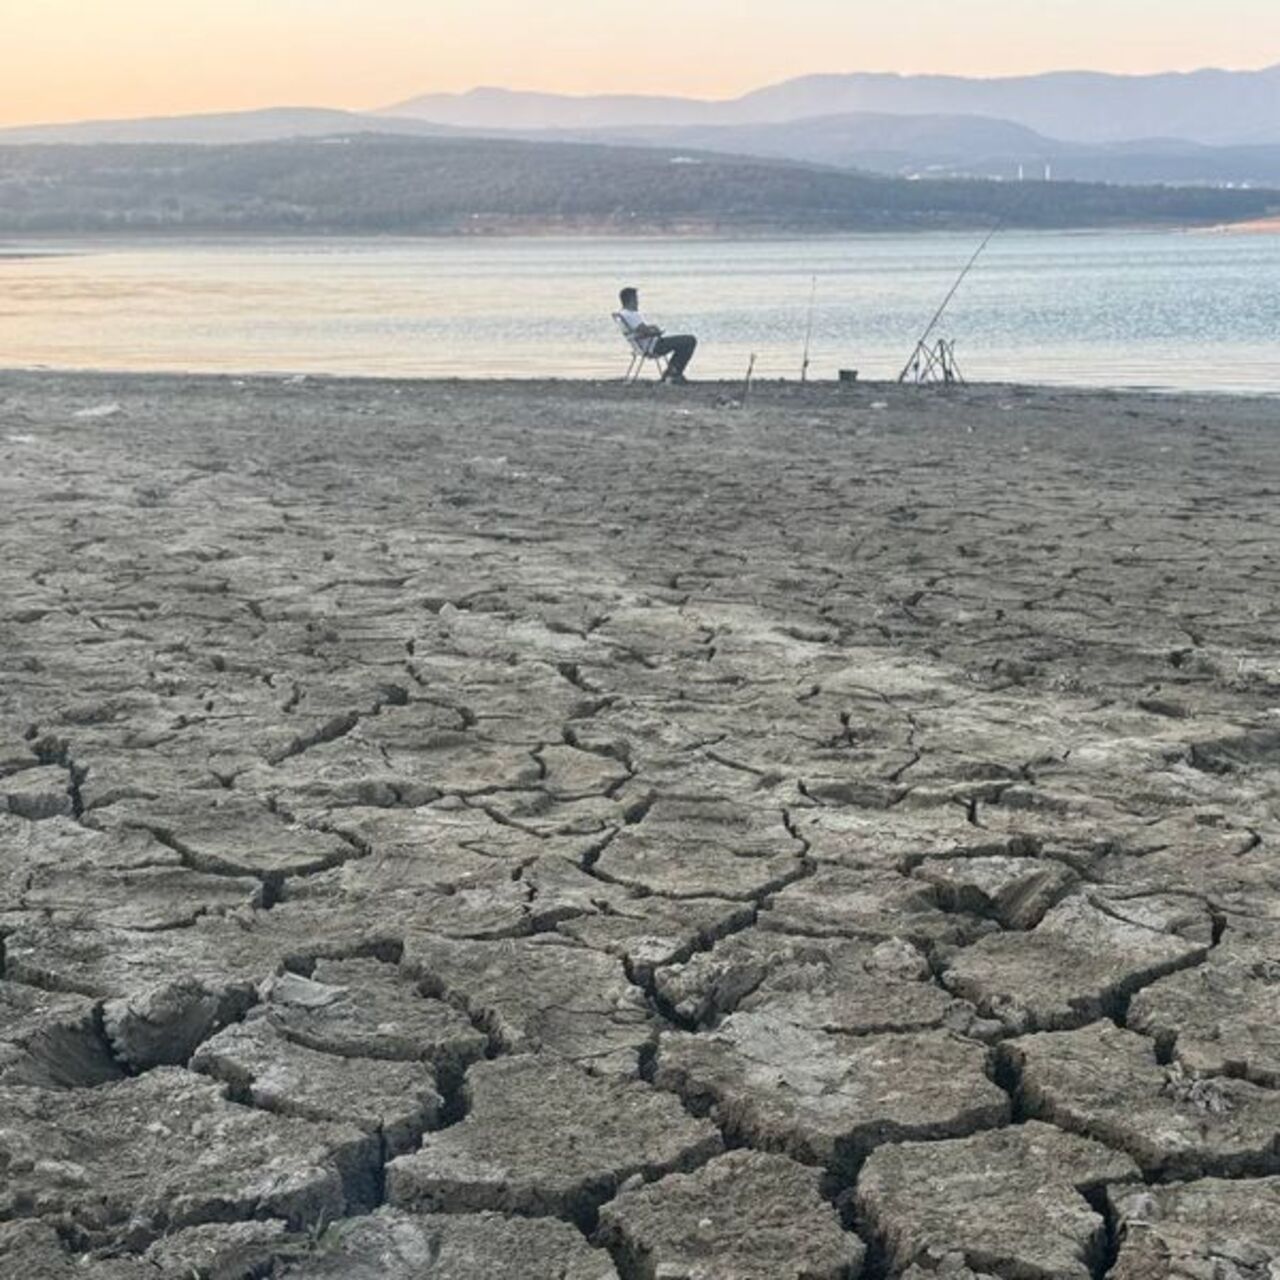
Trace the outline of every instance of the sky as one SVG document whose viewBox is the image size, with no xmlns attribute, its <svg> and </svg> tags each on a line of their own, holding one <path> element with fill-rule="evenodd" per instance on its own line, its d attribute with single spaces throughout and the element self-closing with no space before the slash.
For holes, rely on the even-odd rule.
<svg viewBox="0 0 1280 1280">
<path fill-rule="evenodd" d="M 1280 63 L 1280 4 L 1275 0 L 910 0 L 902 5 L 873 0 L 370 0 L 0 0 L 0 125 L 303 105 L 374 109 L 420 93 L 493 85 L 567 93 L 630 92 L 726 97 L 800 74 L 859 70 L 998 75 L 1068 68 L 1144 72 L 1213 66 L 1253 68 Z"/>
</svg>

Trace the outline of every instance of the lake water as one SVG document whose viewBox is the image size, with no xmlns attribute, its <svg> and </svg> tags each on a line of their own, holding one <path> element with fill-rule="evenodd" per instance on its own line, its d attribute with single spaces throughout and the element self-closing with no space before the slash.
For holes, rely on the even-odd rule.
<svg viewBox="0 0 1280 1280">
<path fill-rule="evenodd" d="M 432 376 L 618 376 L 626 364 L 626 351 L 609 318 L 621 283 L 638 285 L 648 317 L 672 331 L 692 330 L 703 342 L 691 374 L 739 377 L 754 352 L 760 377 L 799 377 L 813 276 L 817 278 L 810 376 L 833 377 L 838 368 L 857 368 L 864 378 L 893 378 L 981 237 L 954 233 L 789 240 L 434 240 L 378 239 L 59 242 L 0 246 L 0 366 Z M 966 281 L 938 333 L 956 340 L 959 365 L 968 379 L 1280 392 L 1280 234 L 1130 233 L 1001 233 Z M 3 257 L 44 247 L 59 256 Z"/>
</svg>

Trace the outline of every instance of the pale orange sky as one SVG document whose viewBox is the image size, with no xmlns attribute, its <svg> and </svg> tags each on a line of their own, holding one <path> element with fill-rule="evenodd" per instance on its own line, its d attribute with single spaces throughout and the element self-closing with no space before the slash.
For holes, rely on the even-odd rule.
<svg viewBox="0 0 1280 1280">
<path fill-rule="evenodd" d="M 561 92 L 648 92 L 720 97 L 813 71 L 882 70 L 992 75 L 1070 68 L 1144 72 L 1205 66 L 1258 67 L 1280 62 L 1280 0 L 910 0 L 900 5 L 877 0 L 395 0 L 0 0 L 0 124 L 230 110 L 273 105 L 380 107 L 424 91 L 463 90 L 482 83 Z"/>
</svg>

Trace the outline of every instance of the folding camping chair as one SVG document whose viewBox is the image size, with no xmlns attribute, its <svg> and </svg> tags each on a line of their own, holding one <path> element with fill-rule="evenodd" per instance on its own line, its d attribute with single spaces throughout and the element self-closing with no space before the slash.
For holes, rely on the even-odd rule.
<svg viewBox="0 0 1280 1280">
<path fill-rule="evenodd" d="M 637 337 L 626 324 L 621 314 L 614 312 L 612 318 L 627 342 L 631 355 L 631 362 L 624 377 L 624 383 L 632 383 L 638 381 L 646 360 L 650 360 L 654 362 L 659 377 L 665 377 L 669 361 L 669 357 L 650 354 L 645 348 L 645 340 Z"/>
</svg>

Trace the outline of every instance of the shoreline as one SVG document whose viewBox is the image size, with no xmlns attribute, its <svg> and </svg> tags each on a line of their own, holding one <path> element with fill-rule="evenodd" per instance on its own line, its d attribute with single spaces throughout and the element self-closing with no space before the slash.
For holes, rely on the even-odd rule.
<svg viewBox="0 0 1280 1280">
<path fill-rule="evenodd" d="M 699 392 L 728 397 L 742 392 L 742 378 L 692 379 L 678 390 L 654 382 L 624 383 L 620 377 L 437 375 L 420 375 L 282 370 L 227 371 L 0 365 L 0 378 L 72 378 L 126 381 L 221 382 L 240 387 L 266 385 L 341 387 L 440 388 L 456 390 L 518 389 L 529 391 L 561 391 L 576 395 L 614 390 L 637 396 L 647 392 L 665 399 L 694 398 Z M 848 400 L 860 391 L 891 392 L 942 397 L 967 393 L 1050 394 L 1083 397 L 1128 397 L 1167 400 L 1190 399 L 1265 401 L 1280 400 L 1280 391 L 1205 387 L 1187 388 L 1137 384 L 1096 384 L 1019 381 L 967 381 L 953 385 L 901 383 L 895 379 L 860 378 L 852 384 L 833 379 L 757 378 L 751 384 L 752 399 L 771 391 L 800 398 L 826 393 Z"/>
<path fill-rule="evenodd" d="M 693 224 L 666 228 L 605 225 L 583 227 L 547 224 L 498 228 L 385 231 L 319 227 L 311 229 L 230 227 L 226 229 L 193 227 L 105 228 L 81 230 L 9 230 L 0 235 L 0 243 L 73 241 L 81 243 L 132 244 L 229 244 L 280 240 L 303 243 L 330 241 L 374 242 L 509 243 L 524 240 L 646 243 L 651 242 L 824 242 L 845 240 L 965 236 L 992 230 L 992 218 L 927 225 L 869 226 L 830 228 L 782 225 L 754 228 L 737 225 Z M 1280 234 L 1280 216 L 1229 222 L 1209 220 L 1129 221 L 1051 225 L 1005 225 L 1001 235 L 1031 237 L 1178 234 Z M 0 248 L 0 257 L 68 256 L 21 252 L 11 254 Z"/>
<path fill-rule="evenodd" d="M 1280 235 L 1280 213 L 1270 217 L 1225 223 L 1204 230 L 1214 234 L 1231 235 Z"/>
</svg>

